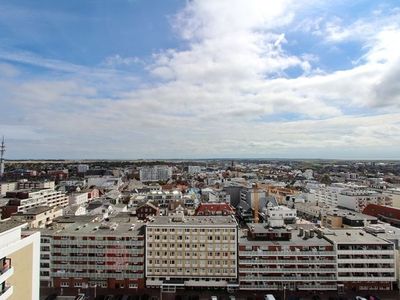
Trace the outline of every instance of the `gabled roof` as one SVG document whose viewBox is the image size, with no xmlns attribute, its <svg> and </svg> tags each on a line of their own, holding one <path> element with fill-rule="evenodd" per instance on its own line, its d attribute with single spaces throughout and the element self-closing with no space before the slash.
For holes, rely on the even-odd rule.
<svg viewBox="0 0 400 300">
<path fill-rule="evenodd" d="M 143 204 L 138 207 L 137 210 L 141 208 L 146 206 L 149 207 L 154 208 L 152 209 L 158 210 L 158 207 L 157 207 L 150 202 L 147 202 Z"/>
</svg>

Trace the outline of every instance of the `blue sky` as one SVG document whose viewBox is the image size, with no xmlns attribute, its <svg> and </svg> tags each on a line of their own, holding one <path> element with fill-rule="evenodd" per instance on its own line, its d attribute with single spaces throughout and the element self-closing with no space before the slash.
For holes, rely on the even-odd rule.
<svg viewBox="0 0 400 300">
<path fill-rule="evenodd" d="M 331 1 L 311 0 L 303 1 L 225 0 L 181 1 L 177 0 L 47 1 L 0 1 L 0 133 L 6 136 L 9 158 L 170 158 L 251 157 L 399 159 L 400 139 L 400 51 L 400 8 L 398 1 Z"/>
</svg>

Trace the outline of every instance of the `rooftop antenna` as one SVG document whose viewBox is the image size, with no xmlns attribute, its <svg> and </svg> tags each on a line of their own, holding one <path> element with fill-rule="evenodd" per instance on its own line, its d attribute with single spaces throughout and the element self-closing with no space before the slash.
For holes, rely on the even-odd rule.
<svg viewBox="0 0 400 300">
<path fill-rule="evenodd" d="M 4 173 L 4 154 L 6 150 L 5 144 L 5 140 L 3 135 L 2 140 L 2 142 L 0 146 L 0 178 L 2 178 Z"/>
</svg>

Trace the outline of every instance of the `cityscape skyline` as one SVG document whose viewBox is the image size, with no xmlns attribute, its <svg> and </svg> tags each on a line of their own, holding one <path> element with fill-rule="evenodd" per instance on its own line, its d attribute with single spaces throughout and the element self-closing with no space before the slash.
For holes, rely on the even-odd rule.
<svg viewBox="0 0 400 300">
<path fill-rule="evenodd" d="M 71 1 L 66 2 L 17 0 L 0 2 L 0 136 L 5 135 L 7 151 L 4 159 L 170 159 L 245 158 L 398 160 L 400 151 L 400 51 L 400 8 L 397 1 L 329 1 L 311 0 L 300 3 L 293 1 L 185 1 L 181 0 L 159 1 L 120 0 L 107 2 Z"/>
</svg>

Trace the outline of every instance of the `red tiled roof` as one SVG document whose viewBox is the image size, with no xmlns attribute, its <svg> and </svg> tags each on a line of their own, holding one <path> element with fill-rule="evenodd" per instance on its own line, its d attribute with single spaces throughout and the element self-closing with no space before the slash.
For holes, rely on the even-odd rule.
<svg viewBox="0 0 400 300">
<path fill-rule="evenodd" d="M 388 222 L 392 222 L 392 221 L 400 223 L 400 209 L 392 207 L 373 204 L 368 204 L 363 211 L 363 213 L 369 215 L 374 216 L 380 219 L 382 219 Z"/>
<path fill-rule="evenodd" d="M 220 213 L 221 214 L 234 214 L 234 212 L 235 212 L 233 207 L 226 203 L 202 203 L 196 208 L 195 215 L 211 215 Z"/>
</svg>

